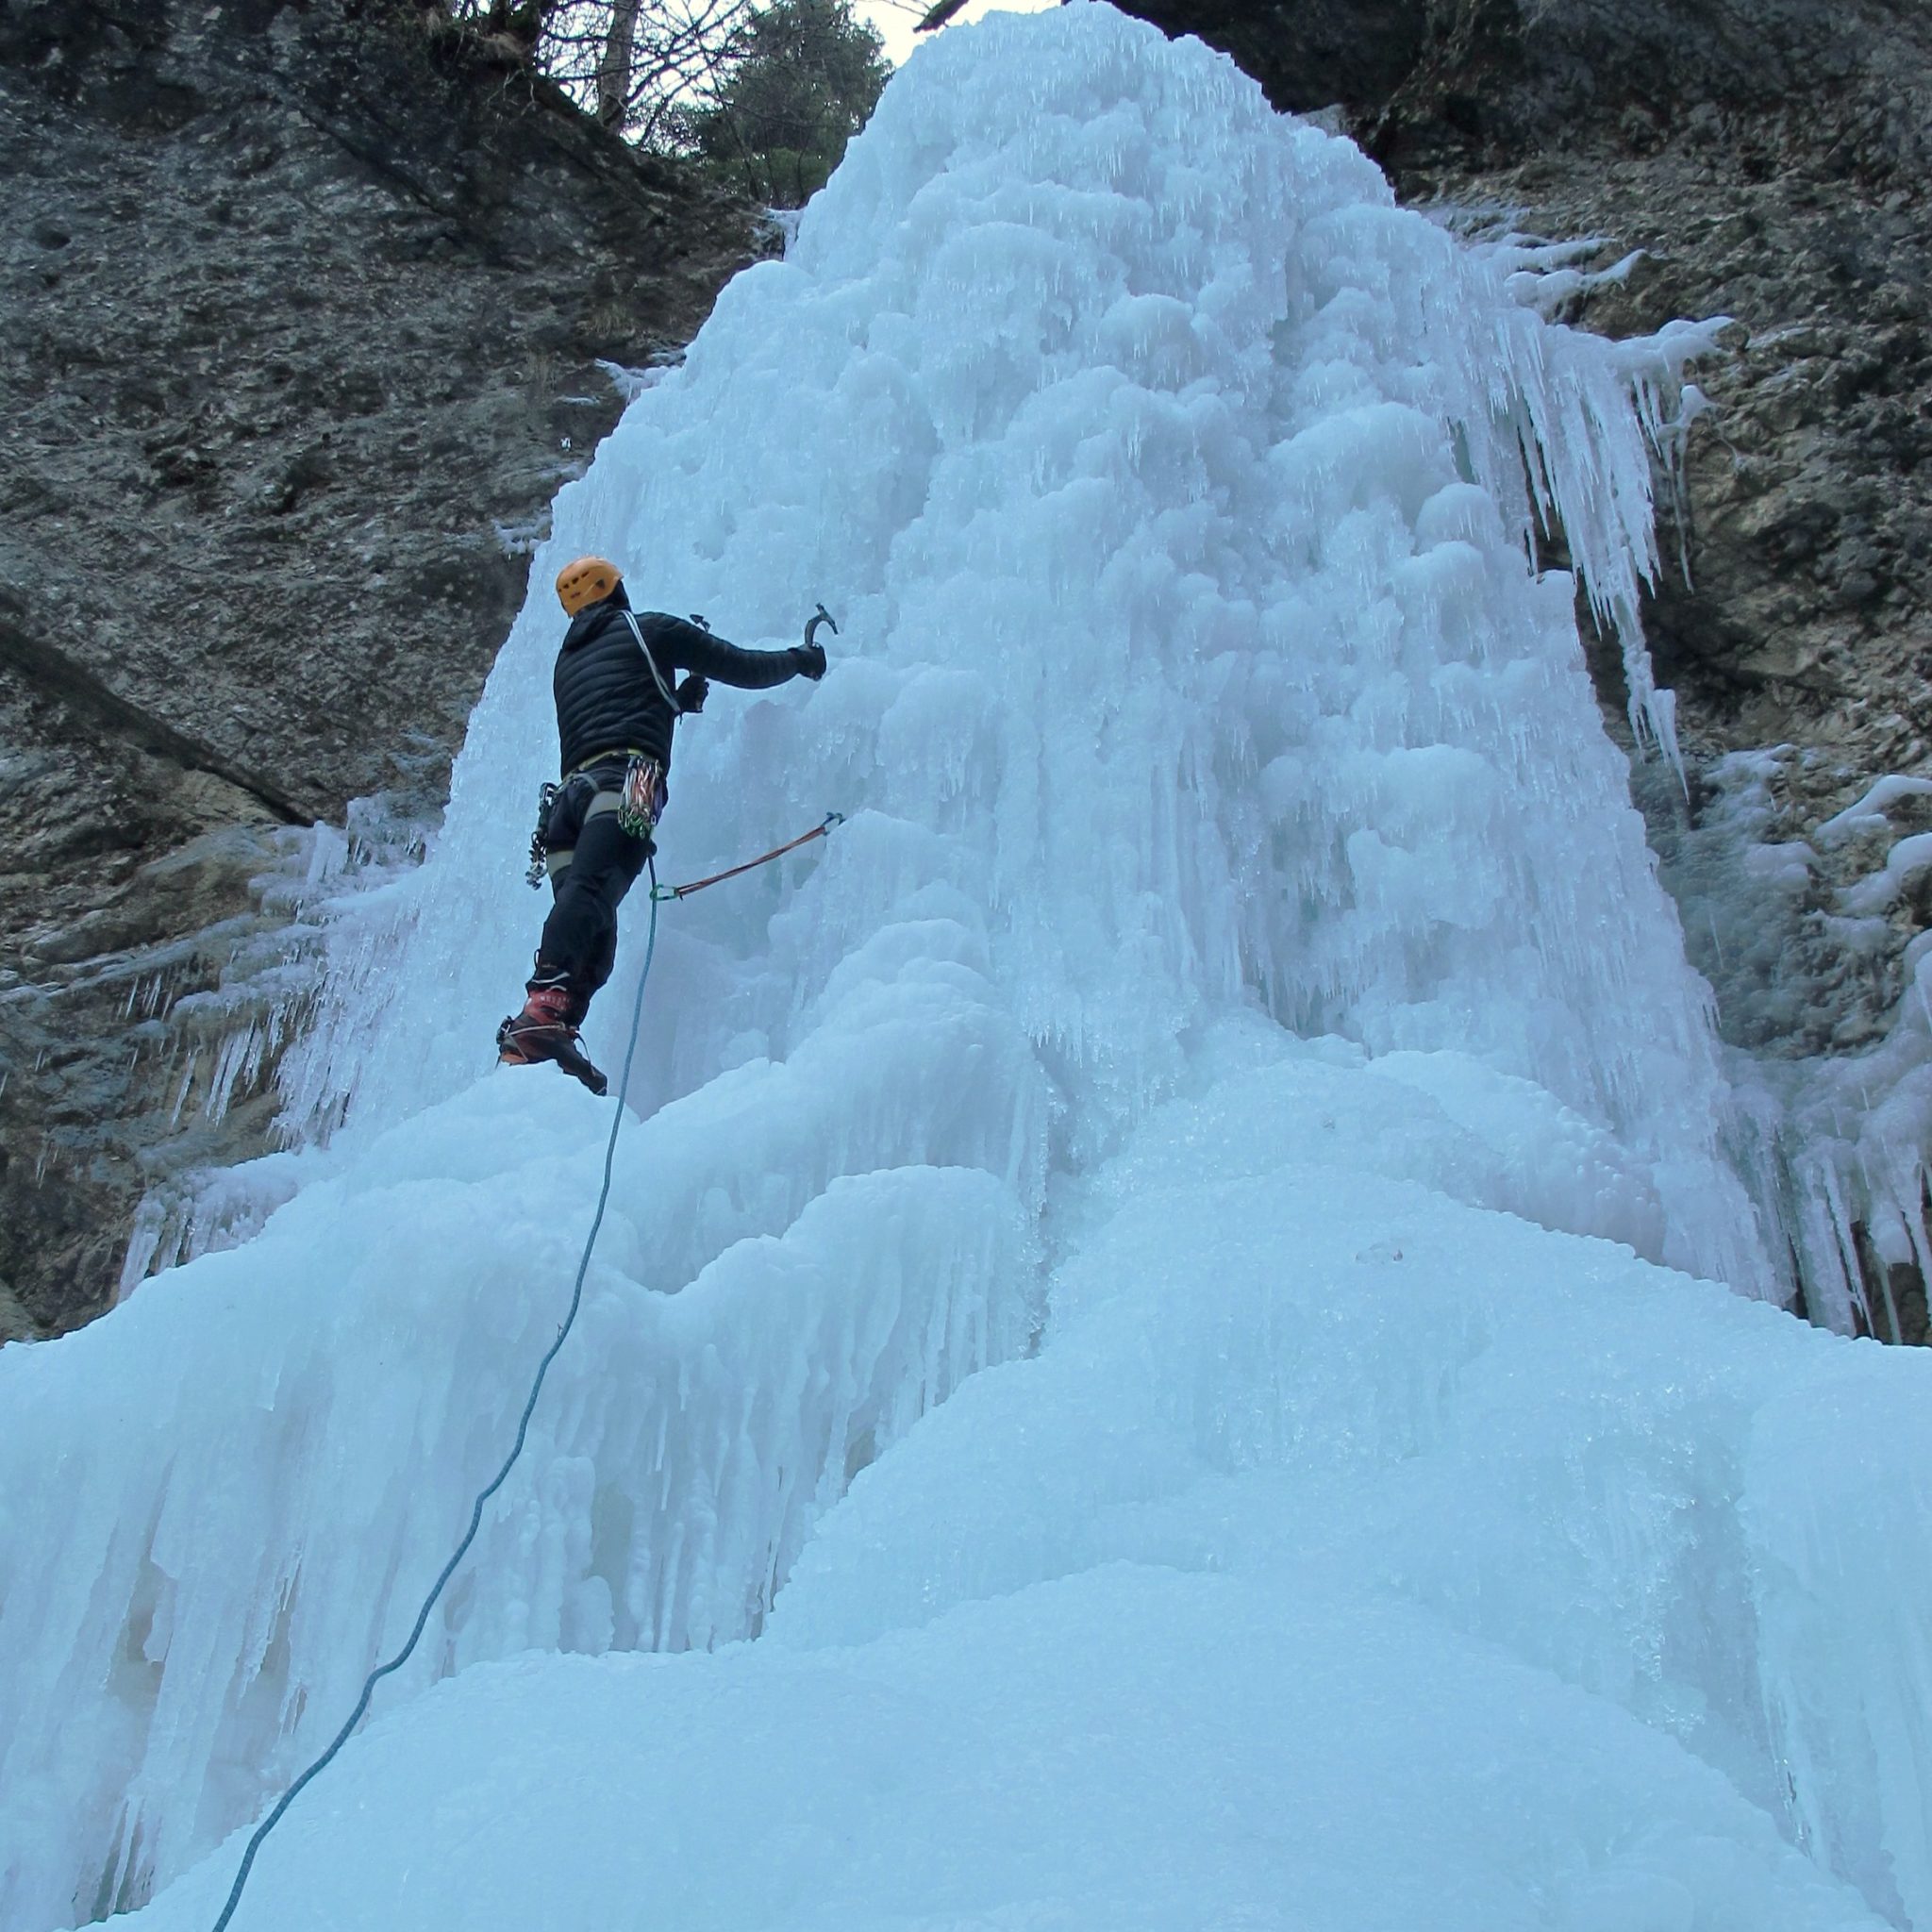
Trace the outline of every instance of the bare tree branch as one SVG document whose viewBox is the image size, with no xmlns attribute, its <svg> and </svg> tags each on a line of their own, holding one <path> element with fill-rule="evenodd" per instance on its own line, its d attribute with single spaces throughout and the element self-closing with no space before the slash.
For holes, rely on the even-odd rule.
<svg viewBox="0 0 1932 1932">
<path fill-rule="evenodd" d="M 963 8 L 967 0 L 938 0 L 916 25 L 914 31 L 920 33 L 934 31 L 943 26 Z"/>
<path fill-rule="evenodd" d="M 622 125 L 632 101 L 633 65 L 641 0 L 615 0 L 610 8 L 603 58 L 595 76 L 597 118 L 608 127 Z"/>
</svg>

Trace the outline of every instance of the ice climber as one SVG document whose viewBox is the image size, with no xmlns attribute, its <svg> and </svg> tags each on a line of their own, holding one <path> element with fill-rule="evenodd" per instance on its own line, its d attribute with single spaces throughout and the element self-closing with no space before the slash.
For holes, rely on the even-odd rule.
<svg viewBox="0 0 1932 1932">
<path fill-rule="evenodd" d="M 668 798 L 666 779 L 675 720 L 702 709 L 710 679 L 746 690 L 767 689 L 800 675 L 815 680 L 825 675 L 826 656 L 808 626 L 806 644 L 758 652 L 728 643 L 696 621 L 631 609 L 617 565 L 589 556 L 567 565 L 555 581 L 559 599 L 571 621 L 556 661 L 553 682 L 560 746 L 560 784 L 545 789 L 532 852 L 533 884 L 547 871 L 554 891 L 522 1011 L 504 1020 L 495 1035 L 502 1063 L 555 1062 L 601 1095 L 608 1082 L 582 1051 L 578 1034 L 591 998 L 609 977 L 616 956 L 618 907 L 655 849 L 652 836 Z"/>
</svg>

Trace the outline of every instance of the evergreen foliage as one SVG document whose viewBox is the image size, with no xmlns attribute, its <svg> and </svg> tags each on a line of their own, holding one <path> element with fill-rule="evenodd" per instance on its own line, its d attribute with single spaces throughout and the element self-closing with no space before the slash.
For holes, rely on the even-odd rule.
<svg viewBox="0 0 1932 1932">
<path fill-rule="evenodd" d="M 868 119 L 891 73 L 880 37 L 871 26 L 855 19 L 847 0 L 776 0 L 751 17 L 710 104 L 686 117 L 686 135 L 698 153 L 741 172 L 747 191 L 775 206 L 799 207 L 830 177 L 850 138 Z"/>
</svg>

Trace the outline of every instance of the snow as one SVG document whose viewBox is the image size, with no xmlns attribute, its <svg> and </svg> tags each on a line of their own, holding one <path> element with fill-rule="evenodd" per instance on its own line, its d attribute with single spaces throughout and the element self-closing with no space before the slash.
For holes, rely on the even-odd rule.
<svg viewBox="0 0 1932 1932">
<path fill-rule="evenodd" d="M 1645 421 L 1668 422 L 1697 330 L 1617 347 L 1568 333 L 1510 298 L 1500 269 L 1409 213 L 1348 142 L 1286 119 L 1207 49 L 1085 4 L 950 33 L 907 65 L 782 260 L 750 270 L 568 489 L 455 773 L 446 825 L 425 865 L 343 901 L 324 1007 L 288 1092 L 312 1141 L 277 1166 L 258 1233 L 145 1281 L 108 1319 L 58 1343 L 0 1352 L 0 1922 L 35 1932 L 129 1907 L 141 1932 L 211 1924 L 250 1824 L 320 1746 L 408 1625 L 503 1448 L 568 1296 L 609 1114 L 566 1080 L 489 1068 L 491 1028 L 523 979 L 540 905 L 521 885 L 531 793 L 548 771 L 555 568 L 588 548 L 622 557 L 641 597 L 753 645 L 789 642 L 821 596 L 843 627 L 824 684 L 719 699 L 680 734 L 663 867 L 708 874 L 844 810 L 831 840 L 663 913 L 608 1223 L 523 1458 L 411 1664 L 262 1851 L 236 1926 L 579 1927 L 1550 1926 L 1564 1932 L 1929 1925 L 1924 1364 L 1790 1322 L 1725 1146 L 1735 1128 L 1708 1019 L 1584 671 L 1570 578 L 1530 573 L 1534 518 L 1559 515 L 1594 605 L 1620 623 L 1652 730 L 1669 740 L 1635 627 L 1636 586 L 1653 564 Z M 641 894 L 588 1041 L 619 1063 L 643 955 Z"/>
<path fill-rule="evenodd" d="M 1932 796 L 1932 781 L 1901 774 L 1881 775 L 1856 803 L 1820 824 L 1813 835 L 1819 841 L 1829 844 L 1844 841 L 1862 831 L 1884 831 L 1887 826 L 1886 808 L 1905 798 Z"/>
<path fill-rule="evenodd" d="M 1903 838 L 1891 846 L 1881 870 L 1848 889 L 1842 896 L 1845 908 L 1855 916 L 1870 916 L 1887 910 L 1910 883 L 1919 878 L 1932 862 L 1932 834 L 1920 833 Z"/>
</svg>

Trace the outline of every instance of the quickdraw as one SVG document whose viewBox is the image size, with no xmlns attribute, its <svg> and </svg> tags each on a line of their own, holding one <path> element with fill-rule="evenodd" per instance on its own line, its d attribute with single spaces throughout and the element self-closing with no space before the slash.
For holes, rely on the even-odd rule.
<svg viewBox="0 0 1932 1932">
<path fill-rule="evenodd" d="M 709 887 L 769 863 L 816 840 L 828 837 L 835 828 L 845 822 L 843 814 L 832 810 L 820 824 L 801 836 L 737 866 L 689 883 L 669 887 L 653 884 L 653 900 L 681 900 Z"/>
<path fill-rule="evenodd" d="M 619 796 L 616 817 L 620 828 L 634 839 L 650 840 L 668 796 L 661 766 L 657 759 L 644 755 L 634 755 L 627 765 Z"/>
</svg>

